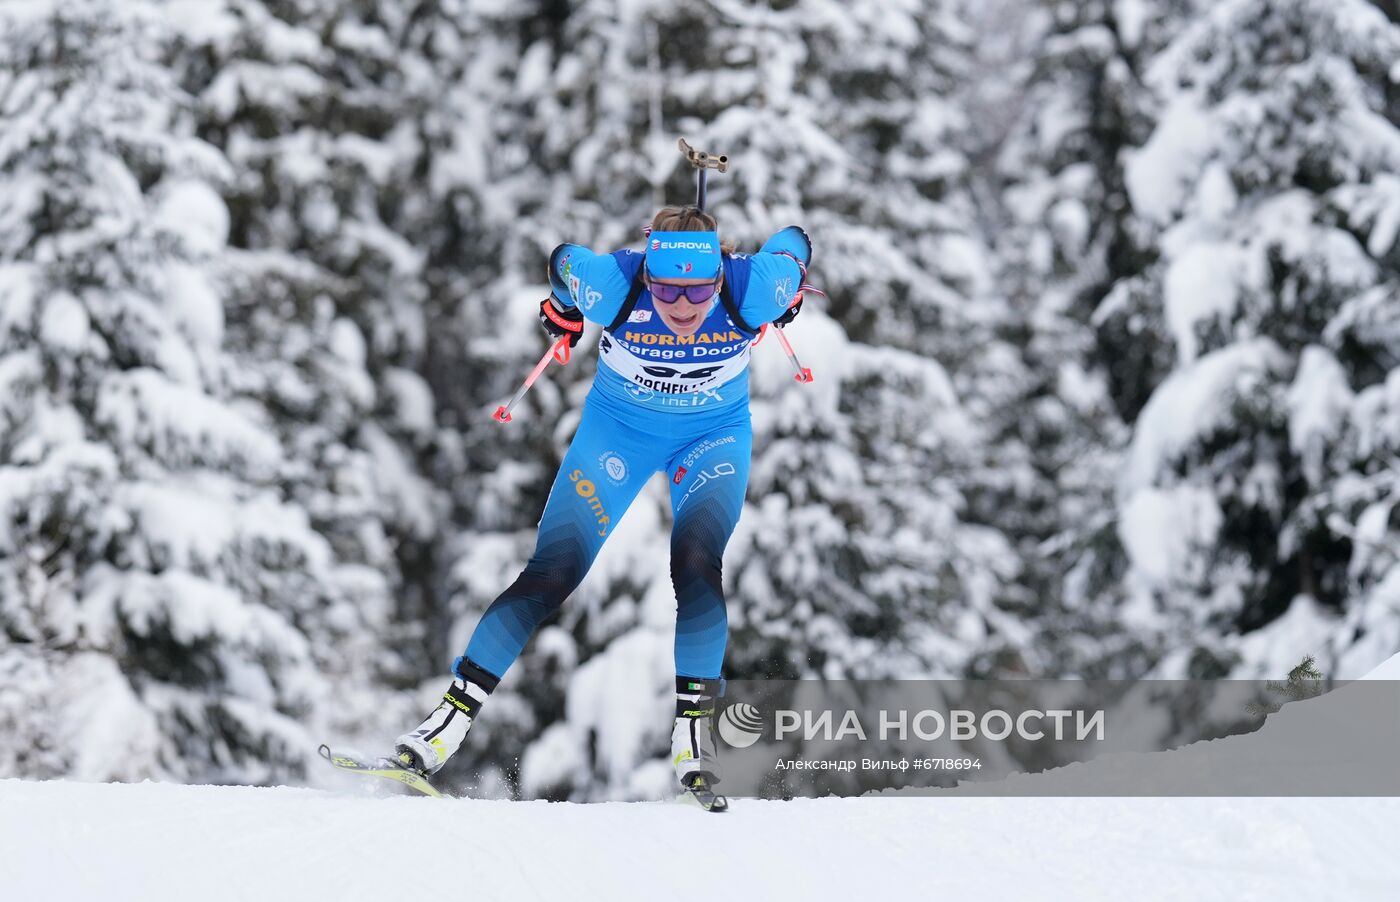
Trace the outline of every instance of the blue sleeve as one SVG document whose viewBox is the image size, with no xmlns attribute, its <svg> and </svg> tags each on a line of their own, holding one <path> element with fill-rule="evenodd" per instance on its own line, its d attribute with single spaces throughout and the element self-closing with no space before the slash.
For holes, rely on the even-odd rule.
<svg viewBox="0 0 1400 902">
<path fill-rule="evenodd" d="M 811 266 L 812 248 L 810 239 L 802 228 L 794 225 L 786 227 L 773 235 L 761 246 L 760 253 L 788 253 L 800 260 L 804 266 Z"/>
<path fill-rule="evenodd" d="M 623 269 L 632 256 L 642 256 L 632 251 L 620 251 L 614 254 L 597 254 L 580 245 L 564 244 L 556 248 L 550 258 L 549 271 L 552 294 L 561 304 L 578 308 L 587 320 L 607 326 L 614 320 L 630 292 L 631 276 Z"/>
<path fill-rule="evenodd" d="M 761 252 L 747 258 L 750 265 L 747 282 L 739 299 L 739 311 L 743 320 L 755 329 L 776 319 L 784 313 L 801 285 L 802 279 L 800 268 L 796 260 L 784 254 Z"/>
</svg>

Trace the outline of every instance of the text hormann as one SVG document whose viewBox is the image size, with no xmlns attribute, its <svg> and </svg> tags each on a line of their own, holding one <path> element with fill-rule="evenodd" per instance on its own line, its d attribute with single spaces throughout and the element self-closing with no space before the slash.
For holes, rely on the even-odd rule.
<svg viewBox="0 0 1400 902">
<path fill-rule="evenodd" d="M 732 330 L 727 333 L 721 332 L 701 333 L 683 336 L 667 334 L 640 333 L 631 331 L 625 332 L 623 336 L 623 341 L 640 344 L 679 345 L 704 344 L 743 340 L 744 336 L 736 331 Z"/>
</svg>

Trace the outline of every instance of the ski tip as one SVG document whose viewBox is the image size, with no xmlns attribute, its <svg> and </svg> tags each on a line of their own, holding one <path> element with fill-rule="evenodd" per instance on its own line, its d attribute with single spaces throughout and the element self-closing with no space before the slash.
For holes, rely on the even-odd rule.
<svg viewBox="0 0 1400 902">
<path fill-rule="evenodd" d="M 321 744 L 318 749 L 318 754 L 325 759 L 329 761 L 332 756 L 329 747 L 325 744 Z"/>
</svg>

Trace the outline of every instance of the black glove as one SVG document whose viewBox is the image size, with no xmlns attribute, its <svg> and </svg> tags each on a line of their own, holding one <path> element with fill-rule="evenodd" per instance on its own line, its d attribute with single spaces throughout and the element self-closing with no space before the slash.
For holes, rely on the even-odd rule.
<svg viewBox="0 0 1400 902">
<path fill-rule="evenodd" d="M 800 311 L 804 298 L 805 293 L 809 291 L 825 296 L 825 292 L 810 284 L 807 279 L 808 268 L 804 262 L 789 252 L 783 251 L 775 251 L 791 258 L 798 264 L 800 274 L 799 287 L 794 300 L 781 316 L 775 319 L 772 323 L 780 329 L 793 321 Z M 797 229 L 806 240 L 806 233 L 794 226 L 788 228 Z M 810 250 L 810 243 L 808 239 L 808 245 Z"/>
<path fill-rule="evenodd" d="M 801 308 L 803 301 L 803 296 L 800 292 L 791 306 L 789 306 L 783 314 L 773 321 L 774 325 L 781 328 L 792 322 L 798 314 Z"/>
<path fill-rule="evenodd" d="M 551 295 L 541 302 L 539 316 L 545 330 L 551 337 L 551 341 L 568 335 L 570 348 L 575 347 L 580 339 L 584 328 L 584 317 L 576 307 L 561 308 Z"/>
</svg>

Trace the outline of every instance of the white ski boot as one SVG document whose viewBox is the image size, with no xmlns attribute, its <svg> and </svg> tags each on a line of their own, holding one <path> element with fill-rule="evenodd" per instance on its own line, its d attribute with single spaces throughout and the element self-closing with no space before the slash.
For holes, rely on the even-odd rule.
<svg viewBox="0 0 1400 902">
<path fill-rule="evenodd" d="M 722 681 L 678 677 L 676 715 L 671 740 L 673 764 L 684 793 L 707 811 L 722 812 L 728 809 L 727 798 L 715 793 L 713 786 L 719 782 L 717 744 L 714 724 Z"/>
<path fill-rule="evenodd" d="M 448 688 L 439 706 L 415 729 L 398 737 L 395 744 L 397 761 L 404 767 L 425 775 L 436 774 L 460 747 L 490 691 L 477 683 L 458 676 Z"/>
<path fill-rule="evenodd" d="M 719 782 L 717 749 L 714 722 L 716 711 L 719 680 L 701 680 L 677 676 L 677 706 L 671 741 L 672 758 L 680 784 L 688 788 L 696 774 L 704 774 L 710 784 Z"/>
</svg>

